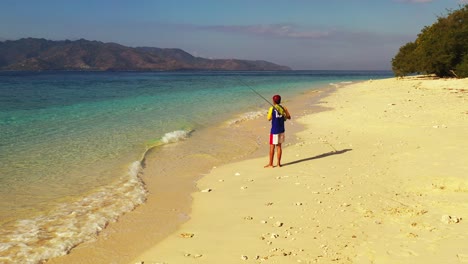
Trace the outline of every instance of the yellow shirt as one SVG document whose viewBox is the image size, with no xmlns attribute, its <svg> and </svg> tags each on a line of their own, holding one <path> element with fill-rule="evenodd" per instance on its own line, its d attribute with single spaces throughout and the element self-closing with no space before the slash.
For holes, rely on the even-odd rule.
<svg viewBox="0 0 468 264">
<path fill-rule="evenodd" d="M 275 105 L 275 108 L 280 115 L 286 118 L 287 118 L 287 111 L 286 107 L 278 105 Z M 272 119 L 273 111 L 273 107 L 270 107 L 267 115 L 267 119 L 270 120 Z"/>
</svg>

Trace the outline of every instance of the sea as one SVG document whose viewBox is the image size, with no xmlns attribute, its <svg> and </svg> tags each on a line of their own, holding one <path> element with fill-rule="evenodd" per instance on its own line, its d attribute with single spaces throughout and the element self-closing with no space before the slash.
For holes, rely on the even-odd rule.
<svg viewBox="0 0 468 264">
<path fill-rule="evenodd" d="M 311 90 L 366 80 L 394 77 L 391 71 L 176 71 L 172 72 L 0 72 L 0 263 L 34 263 L 65 254 L 73 247 L 88 240 L 103 229 L 109 221 L 115 221 L 123 214 L 131 211 L 146 200 L 148 193 L 140 176 L 144 171 L 144 161 L 147 151 L 167 145 L 188 140 L 193 132 L 228 122 L 235 123 L 239 120 L 257 118 L 263 115 L 272 95 L 279 94 L 284 98 L 290 98 Z"/>
</svg>

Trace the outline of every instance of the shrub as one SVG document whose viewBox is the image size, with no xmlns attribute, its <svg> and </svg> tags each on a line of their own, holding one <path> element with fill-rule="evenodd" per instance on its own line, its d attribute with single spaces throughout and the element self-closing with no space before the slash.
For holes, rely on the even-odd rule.
<svg viewBox="0 0 468 264">
<path fill-rule="evenodd" d="M 468 77 L 467 70 L 466 71 L 468 60 L 467 56 L 468 46 L 468 4 L 458 10 L 451 12 L 445 17 L 439 17 L 436 23 L 430 26 L 424 27 L 415 41 L 408 43 L 401 47 L 399 51 L 392 60 L 392 68 L 396 76 L 402 76 L 414 73 L 419 73 L 434 74 L 440 77 L 445 77 L 454 76 L 454 71 L 458 77 Z"/>
</svg>

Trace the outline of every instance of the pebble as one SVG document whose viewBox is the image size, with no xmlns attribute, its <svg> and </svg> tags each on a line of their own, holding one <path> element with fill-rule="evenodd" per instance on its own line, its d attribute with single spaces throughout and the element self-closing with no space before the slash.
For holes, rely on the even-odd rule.
<svg viewBox="0 0 468 264">
<path fill-rule="evenodd" d="M 248 260 L 248 257 L 244 255 L 243 256 L 242 254 L 241 259 L 245 261 L 246 260 Z"/>
<path fill-rule="evenodd" d="M 182 233 L 179 235 L 183 238 L 190 238 L 194 237 L 194 234 L 192 233 Z"/>
<path fill-rule="evenodd" d="M 283 225 L 283 223 L 278 221 L 274 224 L 278 227 L 282 227 Z"/>
<path fill-rule="evenodd" d="M 238 176 L 242 175 L 241 174 L 237 172 L 233 175 Z"/>
<path fill-rule="evenodd" d="M 210 188 L 206 189 L 205 189 L 200 192 L 207 193 L 212 191 L 212 189 Z"/>
<path fill-rule="evenodd" d="M 458 223 L 463 219 L 455 216 L 443 215 L 441 219 L 442 222 L 446 224 L 453 223 Z"/>
</svg>

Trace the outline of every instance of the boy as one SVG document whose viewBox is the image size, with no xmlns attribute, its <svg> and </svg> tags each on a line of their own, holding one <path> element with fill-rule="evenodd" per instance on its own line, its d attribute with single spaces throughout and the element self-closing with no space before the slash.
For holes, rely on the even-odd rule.
<svg viewBox="0 0 468 264">
<path fill-rule="evenodd" d="M 269 163 L 264 168 L 274 168 L 273 162 L 275 151 L 275 147 L 276 145 L 277 159 L 277 166 L 281 168 L 282 144 L 284 142 L 285 132 L 285 128 L 284 123 L 287 119 L 291 119 L 290 114 L 286 108 L 280 105 L 281 101 L 281 95 L 274 95 L 272 99 L 273 99 L 273 106 L 269 109 L 268 113 L 267 118 L 271 123 L 270 140 Z"/>
</svg>

